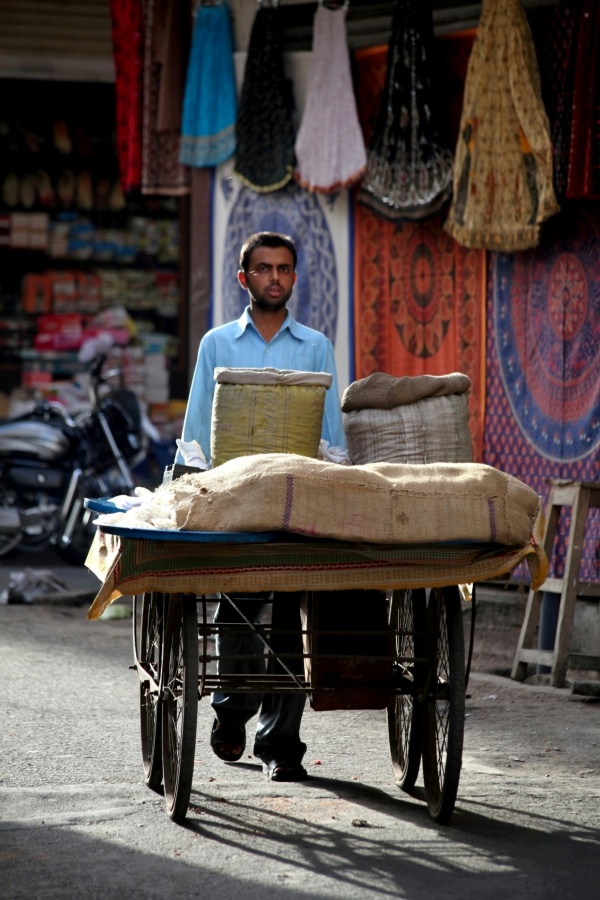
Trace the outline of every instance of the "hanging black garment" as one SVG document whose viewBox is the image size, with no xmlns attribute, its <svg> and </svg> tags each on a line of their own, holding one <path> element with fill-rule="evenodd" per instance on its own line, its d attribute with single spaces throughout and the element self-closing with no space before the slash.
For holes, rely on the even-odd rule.
<svg viewBox="0 0 600 900">
<path fill-rule="evenodd" d="M 252 30 L 236 123 L 236 153 L 234 173 L 251 189 L 260 192 L 280 190 L 293 176 L 295 160 L 294 146 L 295 136 L 292 121 L 293 98 L 290 84 L 285 78 L 283 62 L 283 39 L 281 25 L 280 9 L 275 7 L 261 8 L 257 11 Z"/>
<path fill-rule="evenodd" d="M 389 219 L 422 219 L 438 211 L 451 194 L 453 159 L 450 151 L 439 146 L 437 130 L 432 112 L 433 94 L 431 71 L 433 40 L 432 0 L 396 0 L 392 22 L 392 33 L 388 49 L 386 79 L 381 98 L 377 122 L 368 150 L 367 172 L 358 195 L 359 201 Z"/>
</svg>

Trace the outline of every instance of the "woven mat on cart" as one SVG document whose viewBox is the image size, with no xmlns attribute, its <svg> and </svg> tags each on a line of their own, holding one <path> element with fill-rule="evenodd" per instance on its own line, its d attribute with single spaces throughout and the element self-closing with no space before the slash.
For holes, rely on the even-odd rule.
<svg viewBox="0 0 600 900">
<path fill-rule="evenodd" d="M 168 593 L 206 594 L 215 592 L 380 589 L 441 586 L 491 580 L 510 572 L 524 559 L 530 563 L 534 584 L 546 577 L 538 565 L 537 549 L 533 542 L 521 547 L 509 547 L 495 543 L 419 544 L 390 545 L 322 540 L 285 540 L 261 544 L 213 543 L 195 543 L 180 532 L 180 541 L 146 538 L 131 538 L 104 533 L 99 529 L 85 564 L 104 582 L 88 613 L 88 619 L 98 619 L 110 603 L 121 596 L 153 591 Z"/>
<path fill-rule="evenodd" d="M 361 466 L 342 466 L 293 454 L 276 453 L 252 455 L 231 460 L 208 472 L 185 476 L 159 488 L 143 506 L 100 519 L 100 534 L 85 564 L 105 582 L 89 614 L 95 618 L 115 596 L 151 590 L 174 592 L 209 593 L 220 591 L 388 589 L 394 587 L 437 586 L 486 580 L 510 571 L 523 559 L 528 559 L 534 582 L 548 566 L 539 539 L 540 500 L 537 494 L 517 479 L 485 465 L 469 463 L 439 463 L 420 465 L 378 463 Z M 273 537 L 244 547 L 244 534 L 272 533 Z M 241 535 L 230 544 L 219 541 L 219 535 Z M 111 534 L 122 539 L 118 544 L 106 536 Z"/>
</svg>

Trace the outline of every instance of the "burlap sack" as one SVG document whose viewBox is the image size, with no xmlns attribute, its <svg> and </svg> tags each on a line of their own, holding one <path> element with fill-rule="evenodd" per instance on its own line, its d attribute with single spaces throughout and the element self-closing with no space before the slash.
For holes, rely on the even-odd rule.
<svg viewBox="0 0 600 900">
<path fill-rule="evenodd" d="M 383 463 L 349 467 L 289 454 L 266 454 L 235 459 L 200 475 L 186 475 L 157 492 L 171 491 L 163 500 L 174 505 L 177 528 L 206 531 L 285 531 L 340 540 L 388 543 L 464 541 L 498 542 L 510 546 L 524 546 L 529 542 L 540 505 L 539 496 L 516 478 L 485 465 L 472 463 L 445 463 L 417 466 Z"/>
<path fill-rule="evenodd" d="M 211 427 L 211 460 L 214 468 L 230 460 L 244 455 L 275 452 L 290 453 L 313 457 L 317 456 L 321 435 L 326 390 L 331 385 L 332 377 L 329 373 L 317 373 L 269 368 L 261 369 L 215 368 L 216 387 L 213 401 Z"/>
<path fill-rule="evenodd" d="M 464 393 L 444 396 L 429 397 L 409 404 L 388 409 L 378 408 L 353 410 L 342 415 L 350 461 L 356 466 L 378 461 L 411 464 L 424 464 L 436 462 L 472 462 L 472 444 L 468 421 L 468 395 Z"/>
<path fill-rule="evenodd" d="M 362 409 L 391 409 L 397 406 L 413 403 L 428 398 L 467 393 L 471 385 L 471 378 L 461 373 L 452 373 L 439 376 L 429 375 L 395 377 L 379 371 L 369 376 L 354 382 L 345 390 L 342 396 L 341 407 L 343 412 Z"/>
<path fill-rule="evenodd" d="M 471 382 L 467 376 L 457 372 L 438 377 L 432 375 L 395 377 L 382 373 L 375 373 L 350 385 L 342 397 L 343 422 L 350 459 L 353 464 L 360 465 L 375 462 L 389 462 L 411 464 L 423 464 L 437 462 L 472 462 L 472 447 L 468 421 L 468 392 Z"/>
</svg>

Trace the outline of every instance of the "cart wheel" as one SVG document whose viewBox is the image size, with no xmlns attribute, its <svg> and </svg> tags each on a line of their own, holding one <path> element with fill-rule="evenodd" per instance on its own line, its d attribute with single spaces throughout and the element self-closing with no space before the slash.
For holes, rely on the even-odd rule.
<svg viewBox="0 0 600 900">
<path fill-rule="evenodd" d="M 139 644 L 135 639 L 136 620 L 134 615 L 134 650 L 136 654 L 136 661 L 151 678 L 152 682 L 140 679 L 140 716 L 142 757 L 146 784 L 154 791 L 161 786 L 162 779 L 161 716 L 159 693 L 160 687 L 160 669 L 163 615 L 163 596 L 159 593 L 144 593 L 142 597 L 141 628 Z M 139 646 L 139 659 L 137 656 Z"/>
<path fill-rule="evenodd" d="M 431 817 L 440 824 L 447 824 L 452 814 L 457 794 L 462 758 L 465 704 L 465 676 L 464 635 L 459 590 L 455 587 L 431 590 L 427 612 L 428 671 L 423 708 L 423 736 L 422 740 L 423 770 L 426 797 Z"/>
<path fill-rule="evenodd" d="M 178 594 L 170 595 L 167 606 L 163 656 L 162 744 L 164 785 L 167 812 L 173 821 L 182 822 L 186 815 L 191 792 L 194 764 L 198 707 L 198 664 L 199 660 L 197 607 L 195 597 Z"/>
<path fill-rule="evenodd" d="M 395 636 L 396 672 L 402 680 L 387 708 L 387 718 L 392 765 L 398 786 L 408 794 L 413 790 L 419 770 L 421 755 L 421 722 L 422 708 L 416 697 L 423 684 L 424 676 L 426 609 L 425 589 L 410 589 L 393 591 L 390 609 L 390 627 Z"/>
</svg>

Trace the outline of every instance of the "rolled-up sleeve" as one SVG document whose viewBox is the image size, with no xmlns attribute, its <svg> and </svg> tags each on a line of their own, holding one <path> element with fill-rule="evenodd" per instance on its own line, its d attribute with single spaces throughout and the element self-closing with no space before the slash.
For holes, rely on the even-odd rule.
<svg viewBox="0 0 600 900">
<path fill-rule="evenodd" d="M 322 433 L 322 438 L 329 442 L 330 446 L 346 448 L 346 441 L 341 412 L 339 386 L 333 348 L 330 340 L 324 337 L 325 349 L 324 358 L 320 367 L 322 371 L 330 372 L 333 376 L 333 381 L 326 393 Z"/>
<path fill-rule="evenodd" d="M 214 372 L 215 364 L 215 353 L 213 336 L 207 333 L 201 341 L 198 353 L 198 358 L 193 377 L 187 404 L 182 433 L 182 440 L 187 441 L 196 440 L 200 445 L 207 461 L 210 459 L 210 446 L 211 422 L 213 398 L 215 390 Z M 178 449 L 175 461 L 179 463 L 185 462 L 181 453 Z"/>
</svg>

